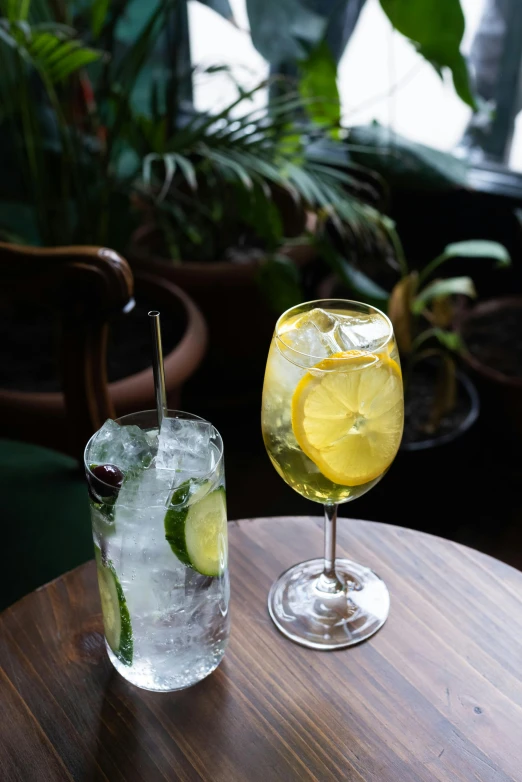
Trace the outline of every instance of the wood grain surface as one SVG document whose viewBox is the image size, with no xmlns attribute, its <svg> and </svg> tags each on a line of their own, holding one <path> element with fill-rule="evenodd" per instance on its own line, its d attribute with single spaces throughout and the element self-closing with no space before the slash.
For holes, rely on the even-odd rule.
<svg viewBox="0 0 522 782">
<path fill-rule="evenodd" d="M 190 689 L 172 694 L 153 694 L 130 686 L 113 670 L 105 654 L 94 564 L 90 562 L 25 598 L 0 616 L 0 779 L 4 782 L 56 782 L 63 780 L 253 782 L 287 782 L 291 780 L 399 782 L 520 782 L 522 778 L 522 573 L 475 551 L 425 534 L 373 522 L 340 520 L 338 552 L 372 566 L 388 583 L 393 604 L 388 622 L 368 643 L 337 652 L 317 652 L 297 646 L 278 633 L 266 613 L 267 588 L 281 571 L 297 561 L 319 555 L 322 549 L 321 520 L 303 517 L 247 520 L 230 523 L 233 634 L 222 664 L 209 678 Z"/>
</svg>

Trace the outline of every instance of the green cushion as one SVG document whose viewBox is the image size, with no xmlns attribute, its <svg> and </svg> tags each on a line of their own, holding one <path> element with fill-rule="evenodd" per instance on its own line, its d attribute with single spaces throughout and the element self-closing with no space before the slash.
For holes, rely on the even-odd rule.
<svg viewBox="0 0 522 782">
<path fill-rule="evenodd" d="M 11 604 L 22 596 L 91 558 L 93 550 L 87 490 L 83 470 L 74 459 L 54 451 L 30 444 L 0 439 L 1 554 L 0 567 L 0 610 Z"/>
</svg>

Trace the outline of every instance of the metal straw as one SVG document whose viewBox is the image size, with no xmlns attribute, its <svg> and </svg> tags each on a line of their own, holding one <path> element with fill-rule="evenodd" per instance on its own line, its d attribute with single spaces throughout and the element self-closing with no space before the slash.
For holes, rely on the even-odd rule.
<svg viewBox="0 0 522 782">
<path fill-rule="evenodd" d="M 151 320 L 151 324 L 153 355 L 153 368 L 155 391 L 156 403 L 158 419 L 158 428 L 160 428 L 164 417 L 167 417 L 167 404 L 165 382 L 163 356 L 160 320 L 160 312 L 151 310 L 148 314 Z"/>
</svg>

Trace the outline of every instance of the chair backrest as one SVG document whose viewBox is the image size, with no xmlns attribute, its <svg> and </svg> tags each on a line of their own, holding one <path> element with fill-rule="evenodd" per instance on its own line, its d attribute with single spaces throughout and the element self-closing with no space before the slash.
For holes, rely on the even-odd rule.
<svg viewBox="0 0 522 782">
<path fill-rule="evenodd" d="M 106 356 L 108 325 L 110 319 L 133 306 L 133 277 L 128 263 L 112 250 L 94 247 L 70 247 L 43 249 L 0 243 L 0 308 L 16 304 L 29 314 L 31 307 L 45 305 L 57 318 L 59 325 L 59 360 L 62 389 L 64 393 L 67 439 L 57 447 L 79 458 L 88 439 L 106 418 L 114 416 L 107 383 Z M 35 417 L 35 411 L 45 414 L 45 394 L 0 389 L 0 435 L 50 445 L 49 437 L 39 437 L 31 422 Z"/>
</svg>

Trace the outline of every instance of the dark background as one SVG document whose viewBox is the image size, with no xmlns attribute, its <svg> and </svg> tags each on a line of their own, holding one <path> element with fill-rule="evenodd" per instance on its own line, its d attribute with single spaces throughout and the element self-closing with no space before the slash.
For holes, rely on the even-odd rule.
<svg viewBox="0 0 522 782">
<path fill-rule="evenodd" d="M 400 451 L 389 471 L 378 485 L 354 504 L 346 503 L 340 510 L 340 516 L 379 521 L 421 530 L 467 544 L 522 569 L 522 438 L 500 401 L 475 376 L 474 381 L 480 396 L 482 412 L 471 429 L 451 443 L 415 452 Z M 393 195 L 391 211 L 403 238 L 408 257 L 416 260 L 420 266 L 441 251 L 447 243 L 471 238 L 493 239 L 506 244 L 514 261 L 510 270 L 494 270 L 488 261 L 458 262 L 452 269 L 452 274 L 473 274 L 480 300 L 493 296 L 522 294 L 521 231 L 516 213 L 518 198 L 488 191 L 471 191 L 446 194 L 403 192 Z M 257 387 L 235 388 L 232 400 L 221 389 L 226 386 L 227 366 L 202 391 L 197 378 L 188 384 L 183 395 L 183 407 L 211 420 L 224 438 L 229 519 L 259 516 L 323 514 L 321 506 L 305 500 L 284 483 L 272 466 L 264 448 L 260 429 L 261 378 Z"/>
</svg>

